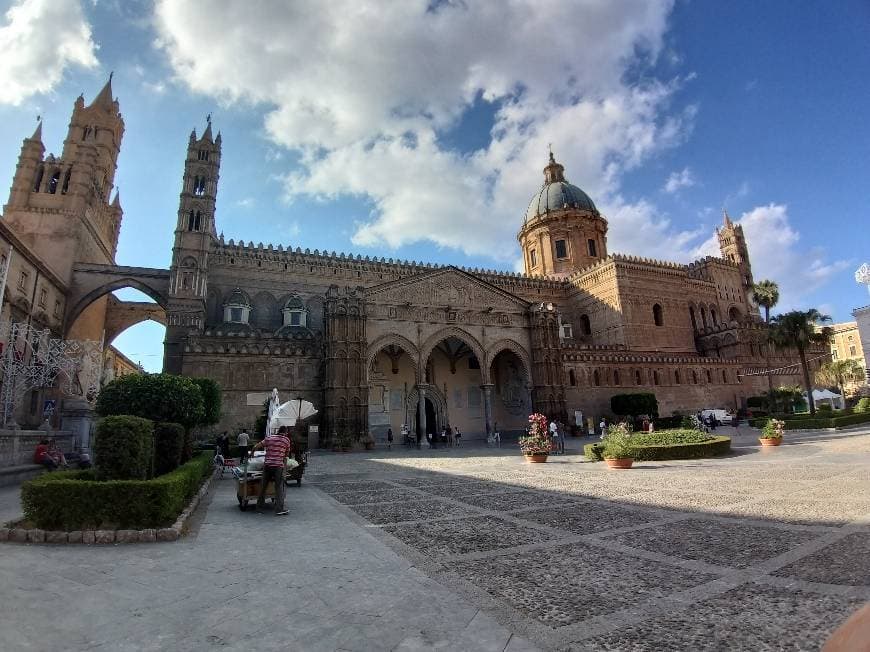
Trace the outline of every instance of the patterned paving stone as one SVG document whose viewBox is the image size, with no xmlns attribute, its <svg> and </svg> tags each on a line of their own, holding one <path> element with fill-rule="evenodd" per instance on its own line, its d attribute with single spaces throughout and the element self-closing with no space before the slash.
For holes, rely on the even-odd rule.
<svg viewBox="0 0 870 652">
<path fill-rule="evenodd" d="M 857 586 L 870 586 L 870 534 L 865 532 L 858 532 L 849 535 L 819 551 L 782 568 L 774 574 L 780 576 L 797 578 L 801 580 L 833 584 Z"/>
<path fill-rule="evenodd" d="M 569 502 L 571 498 L 557 495 L 553 496 L 545 492 L 519 491 L 510 491 L 504 493 L 475 495 L 459 497 L 462 502 L 482 508 L 497 511 L 506 511 L 531 508 L 536 505 L 555 503 L 564 503 Z"/>
<path fill-rule="evenodd" d="M 752 518 L 768 519 L 790 523 L 827 526 L 837 526 L 870 514 L 870 502 L 865 501 L 847 500 L 832 497 L 824 500 L 812 500 L 792 496 L 772 497 L 749 502 L 733 509 L 735 514 Z"/>
<path fill-rule="evenodd" d="M 615 633 L 571 646 L 575 650 L 605 650 L 638 652 L 668 650 L 714 651 L 731 650 L 774 651 L 789 650 L 818 650 L 845 615 L 862 604 L 859 599 L 825 595 L 807 591 L 748 584 L 699 602 L 684 610 L 654 617 L 643 623 L 621 628 Z"/>
<path fill-rule="evenodd" d="M 593 501 L 579 502 L 565 506 L 549 507 L 538 510 L 521 512 L 513 515 L 518 518 L 566 531 L 573 534 L 585 534 L 646 523 L 662 519 L 664 515 L 651 510 L 631 509 L 604 501 L 591 500 Z"/>
<path fill-rule="evenodd" d="M 418 500 L 422 497 L 413 492 L 398 488 L 390 488 L 388 489 L 373 491 L 348 491 L 332 494 L 332 498 L 341 503 L 348 505 L 383 502 L 409 501 Z"/>
<path fill-rule="evenodd" d="M 351 491 L 375 491 L 394 488 L 393 486 L 385 482 L 377 480 L 362 480 L 354 482 L 329 482 L 319 483 L 315 485 L 320 490 L 330 494 L 334 494 Z"/>
<path fill-rule="evenodd" d="M 452 572 L 532 618 L 553 627 L 559 627 L 575 623 L 647 600 L 662 597 L 715 579 L 713 575 L 681 569 L 664 564 L 651 564 L 647 561 L 603 549 L 584 548 L 582 544 L 573 544 L 513 555 L 502 555 L 482 560 L 459 562 L 453 567 Z"/>
<path fill-rule="evenodd" d="M 684 559 L 698 560 L 717 565 L 741 568 L 775 557 L 797 546 L 820 536 L 818 532 L 786 530 L 745 524 L 735 520 L 724 521 L 701 519 L 690 519 L 608 537 L 624 545 Z"/>
<path fill-rule="evenodd" d="M 468 518 L 400 526 L 388 526 L 383 529 L 413 548 L 436 555 L 461 554 L 478 551 L 488 551 L 546 541 L 547 535 L 539 531 L 519 526 L 492 516 L 480 516 Z"/>
<path fill-rule="evenodd" d="M 452 516 L 469 512 L 458 505 L 434 500 L 417 500 L 419 501 L 384 503 L 374 505 L 362 504 L 350 506 L 352 510 L 370 522 L 379 525 L 408 521 L 415 521 Z"/>
<path fill-rule="evenodd" d="M 508 491 L 514 488 L 509 485 L 493 482 L 484 482 L 473 481 L 465 482 L 447 483 L 421 488 L 424 492 L 434 495 L 446 497 L 457 498 L 471 495 L 487 493 L 496 493 Z"/>
</svg>

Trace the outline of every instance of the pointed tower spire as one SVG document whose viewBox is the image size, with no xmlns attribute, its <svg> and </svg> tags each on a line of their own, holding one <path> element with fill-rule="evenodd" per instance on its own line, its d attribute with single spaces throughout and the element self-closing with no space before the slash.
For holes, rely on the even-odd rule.
<svg viewBox="0 0 870 652">
<path fill-rule="evenodd" d="M 96 106 L 109 111 L 114 108 L 114 102 L 112 88 L 112 82 L 113 72 L 111 72 L 106 83 L 94 100 L 90 106 Z"/>
<path fill-rule="evenodd" d="M 119 189 L 116 189 L 115 195 L 111 205 L 113 206 L 111 207 L 120 207 L 120 193 Z"/>
<path fill-rule="evenodd" d="M 31 140 L 35 140 L 42 143 L 42 121 L 41 116 L 37 116 L 37 125 L 33 134 L 31 137 Z"/>
<path fill-rule="evenodd" d="M 727 211 L 728 210 L 723 207 L 723 218 L 724 226 L 727 228 L 731 228 L 733 225 L 731 220 L 727 212 Z"/>
<path fill-rule="evenodd" d="M 206 118 L 207 122 L 207 126 L 205 131 L 203 134 L 203 139 L 207 140 L 212 141 L 213 137 L 212 136 L 211 117 L 211 113 L 209 113 Z"/>
</svg>

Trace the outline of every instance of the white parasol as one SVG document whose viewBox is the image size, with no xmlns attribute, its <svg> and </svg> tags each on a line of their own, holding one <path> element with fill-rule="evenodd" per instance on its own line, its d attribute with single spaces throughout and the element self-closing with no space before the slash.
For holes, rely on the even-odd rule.
<svg viewBox="0 0 870 652">
<path fill-rule="evenodd" d="M 301 399 L 294 399 L 277 406 L 274 410 L 270 410 L 270 417 L 268 425 L 270 433 L 281 426 L 292 426 L 296 425 L 297 420 L 304 419 L 317 413 L 318 411 L 311 402 Z"/>
</svg>

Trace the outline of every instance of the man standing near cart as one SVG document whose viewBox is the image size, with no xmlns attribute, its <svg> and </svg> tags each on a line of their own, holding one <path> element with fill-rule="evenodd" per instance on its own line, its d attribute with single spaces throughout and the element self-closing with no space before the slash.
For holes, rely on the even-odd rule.
<svg viewBox="0 0 870 652">
<path fill-rule="evenodd" d="M 285 493 L 284 479 L 285 467 L 285 460 L 292 447 L 292 443 L 287 434 L 287 427 L 281 426 L 276 434 L 269 435 L 263 440 L 254 446 L 254 451 L 262 448 L 266 451 L 257 507 L 257 512 L 261 514 L 265 503 L 266 488 L 271 480 L 274 484 L 275 500 L 275 516 L 288 515 L 288 510 L 284 507 Z"/>
</svg>

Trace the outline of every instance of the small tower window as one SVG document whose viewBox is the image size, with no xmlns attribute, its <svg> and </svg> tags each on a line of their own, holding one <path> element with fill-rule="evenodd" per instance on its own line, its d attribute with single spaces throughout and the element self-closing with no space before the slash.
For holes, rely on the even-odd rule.
<svg viewBox="0 0 870 652">
<path fill-rule="evenodd" d="M 596 387 L 600 386 L 600 374 L 598 370 L 597 369 L 593 371 L 593 383 Z"/>
<path fill-rule="evenodd" d="M 653 379 L 654 385 L 659 385 L 659 380 L 660 382 L 658 371 L 653 370 Z"/>
<path fill-rule="evenodd" d="M 635 379 L 636 385 L 640 385 L 642 384 L 642 380 L 641 371 L 636 369 L 635 374 Z"/>
<path fill-rule="evenodd" d="M 681 385 L 681 378 L 679 370 L 676 370 L 674 373 L 675 384 L 679 385 L 680 383 Z"/>
<path fill-rule="evenodd" d="M 52 194 L 56 193 L 58 187 L 60 176 L 60 172 L 61 171 L 57 170 L 53 172 L 48 185 L 48 192 Z"/>
<path fill-rule="evenodd" d="M 308 312 L 301 298 L 294 296 L 286 302 L 282 311 L 283 315 L 283 326 L 292 326 L 303 327 L 307 326 L 307 320 Z"/>
<path fill-rule="evenodd" d="M 569 382 L 571 386 L 576 386 L 576 377 L 575 373 L 573 369 L 569 369 Z"/>
<path fill-rule="evenodd" d="M 706 372 L 707 384 L 712 383 L 712 375 L 710 370 L 708 369 Z"/>
<path fill-rule="evenodd" d="M 690 306 L 689 308 L 689 312 L 693 331 L 696 332 L 697 330 L 697 323 L 694 308 Z"/>
<path fill-rule="evenodd" d="M 567 252 L 567 244 L 565 239 L 560 239 L 555 241 L 556 259 L 564 259 L 568 257 Z"/>
<path fill-rule="evenodd" d="M 711 320 L 713 325 L 718 325 L 717 315 L 715 309 L 711 308 L 710 311 Z"/>
<path fill-rule="evenodd" d="M 38 301 L 38 306 L 42 308 L 46 308 L 47 298 L 47 291 L 45 287 L 40 288 Z"/>
<path fill-rule="evenodd" d="M 235 289 L 231 294 L 224 306 L 224 321 L 231 323 L 239 323 L 248 324 L 250 315 L 251 304 L 246 294 L 239 289 Z"/>
<path fill-rule="evenodd" d="M 614 370 L 614 385 L 620 386 L 620 374 L 618 370 Z"/>
<path fill-rule="evenodd" d="M 584 313 L 581 317 L 581 325 L 582 331 L 584 335 L 591 335 L 592 333 L 591 326 L 591 322 L 589 316 Z"/>
<path fill-rule="evenodd" d="M 22 290 L 26 288 L 29 275 L 27 271 L 22 270 L 20 273 L 18 283 L 18 288 Z"/>
<path fill-rule="evenodd" d="M 596 241 L 593 239 L 588 239 L 588 251 L 590 257 L 597 257 L 597 252 Z"/>
<path fill-rule="evenodd" d="M 67 194 L 69 187 L 70 180 L 71 174 L 71 170 L 68 169 L 65 174 L 63 183 L 61 189 L 61 194 Z"/>
<path fill-rule="evenodd" d="M 662 308 L 660 304 L 654 304 L 653 309 L 654 322 L 656 326 L 663 326 L 663 313 Z"/>
<path fill-rule="evenodd" d="M 209 159 L 209 151 L 207 150 L 199 150 L 198 153 L 198 160 L 203 161 L 208 161 Z"/>
<path fill-rule="evenodd" d="M 697 371 L 693 370 L 692 373 L 693 384 L 698 384 L 698 380 Z"/>
<path fill-rule="evenodd" d="M 54 312 L 53 310 L 54 317 L 59 318 L 61 314 L 61 302 L 57 299 L 54 304 Z"/>
<path fill-rule="evenodd" d="M 44 170 L 45 172 L 44 166 L 39 166 L 36 174 L 33 191 L 39 193 L 42 182 L 44 175 Z"/>
<path fill-rule="evenodd" d="M 531 251 L 530 249 L 530 259 L 531 267 L 535 267 L 537 265 L 536 254 L 536 250 L 532 249 Z"/>
</svg>

